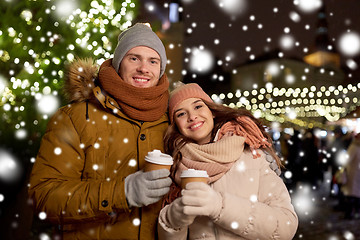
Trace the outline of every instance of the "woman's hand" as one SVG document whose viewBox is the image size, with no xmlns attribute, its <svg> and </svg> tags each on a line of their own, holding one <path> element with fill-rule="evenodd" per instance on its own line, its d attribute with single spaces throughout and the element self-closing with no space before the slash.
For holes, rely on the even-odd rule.
<svg viewBox="0 0 360 240">
<path fill-rule="evenodd" d="M 176 200 L 169 205 L 166 216 L 169 224 L 172 228 L 177 229 L 179 229 L 189 225 L 192 224 L 196 216 L 195 215 L 185 214 L 184 211 L 184 206 L 182 203 L 182 198 L 177 198 Z"/>
<path fill-rule="evenodd" d="M 184 206 L 183 212 L 187 215 L 207 216 L 214 220 L 218 218 L 220 214 L 222 207 L 222 197 L 220 193 L 215 191 L 208 185 L 204 183 L 200 182 L 192 182 L 187 184 L 185 189 L 182 192 L 182 203 Z"/>
</svg>

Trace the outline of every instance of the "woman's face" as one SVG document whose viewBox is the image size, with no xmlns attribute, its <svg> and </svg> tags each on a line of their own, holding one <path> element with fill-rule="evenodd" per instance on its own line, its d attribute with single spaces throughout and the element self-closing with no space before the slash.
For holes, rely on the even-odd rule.
<svg viewBox="0 0 360 240">
<path fill-rule="evenodd" d="M 180 103 L 177 107 L 174 112 L 174 120 L 181 134 L 189 138 L 193 139 L 196 143 L 201 144 L 205 144 L 210 142 L 211 138 L 211 133 L 214 126 L 213 114 L 206 104 L 199 98 L 189 98 Z"/>
</svg>

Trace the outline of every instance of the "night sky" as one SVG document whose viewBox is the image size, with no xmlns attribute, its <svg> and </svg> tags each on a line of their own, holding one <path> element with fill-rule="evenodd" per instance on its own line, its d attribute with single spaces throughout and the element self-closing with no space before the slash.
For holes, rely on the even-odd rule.
<svg viewBox="0 0 360 240">
<path fill-rule="evenodd" d="M 215 58 L 222 61 L 222 68 L 229 71 L 246 63 L 254 61 L 261 56 L 267 53 L 278 50 L 283 53 L 283 58 L 292 58 L 301 60 L 306 53 L 312 48 L 315 42 L 318 8 L 316 4 L 325 5 L 329 39 L 336 51 L 340 52 L 343 67 L 348 68 L 346 61 L 350 59 L 355 61 L 359 66 L 359 50 L 351 56 L 347 56 L 341 52 L 338 45 L 341 36 L 348 31 L 357 35 L 360 34 L 360 18 L 358 13 L 360 9 L 360 1 L 354 0 L 347 0 L 343 1 L 337 0 L 273 0 L 269 1 L 259 0 L 184 0 L 180 1 L 183 10 L 181 14 L 185 32 L 184 49 L 189 49 L 202 47 L 212 53 Z M 166 19 L 171 1 L 151 1 L 143 0 L 141 19 L 145 20 Z M 288 48 L 283 47 L 280 41 L 283 36 L 292 37 L 293 41 Z M 358 68 L 351 70 L 353 78 L 359 79 L 360 75 Z M 225 7 L 235 4 L 230 10 Z M 185 68 L 190 68 L 185 63 Z"/>
</svg>

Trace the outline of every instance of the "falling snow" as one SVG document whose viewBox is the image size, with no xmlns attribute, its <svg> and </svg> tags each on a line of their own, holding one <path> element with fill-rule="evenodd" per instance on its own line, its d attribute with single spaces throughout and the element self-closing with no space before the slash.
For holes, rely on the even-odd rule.
<svg viewBox="0 0 360 240">
<path fill-rule="evenodd" d="M 56 155 L 60 155 L 62 153 L 62 149 L 60 147 L 56 147 L 54 150 L 54 152 Z"/>
<path fill-rule="evenodd" d="M 21 170 L 21 166 L 16 158 L 5 150 L 0 149 L 0 180 L 7 183 L 11 183 L 17 181 L 20 176 Z"/>
<path fill-rule="evenodd" d="M 46 122 L 64 102 L 59 92 L 64 75 L 64 63 L 74 60 L 79 52 L 86 56 L 93 56 L 99 64 L 111 57 L 114 45 L 109 33 L 119 29 L 123 30 L 132 24 L 134 15 L 131 11 L 135 5 L 130 0 L 116 12 L 111 6 L 110 1 L 91 1 L 91 9 L 81 11 L 79 1 L 61 0 L 63 1 L 50 1 L 36 13 L 22 4 L 23 8 L 17 15 L 20 25 L 12 24 L 0 27 L 0 39 L 11 39 L 11 44 L 0 48 L 0 60 L 4 66 L 0 73 L 0 107 L 3 127 L 0 127 L 1 145 L 12 147 L 0 150 L 0 179 L 2 186 L 12 187 L 21 177 L 23 162 L 34 164 L 35 160 L 35 141 L 39 141 Z M 210 74 L 212 83 L 227 83 L 228 75 L 213 69 L 226 69 L 234 75 L 241 74 L 241 66 L 245 63 L 256 63 L 263 53 L 269 53 L 276 48 L 281 50 L 276 54 L 281 60 L 309 53 L 314 39 L 308 34 L 316 32 L 316 13 L 326 1 L 316 0 L 295 0 L 277 4 L 262 3 L 258 6 L 251 1 L 241 0 L 207 0 L 206 4 L 212 4 L 219 14 L 209 14 L 203 19 L 195 18 L 199 10 L 192 7 L 196 0 L 183 0 L 183 8 L 178 8 L 183 14 L 184 22 L 190 22 L 185 28 L 188 40 L 184 46 L 184 67 L 178 70 L 182 77 L 195 81 L 205 74 Z M 249 81 L 249 88 L 230 91 L 221 89 L 211 94 L 213 100 L 219 103 L 226 103 L 234 107 L 244 107 L 252 111 L 256 118 L 265 119 L 274 123 L 286 123 L 300 127 L 310 126 L 322 128 L 323 124 L 305 120 L 315 116 L 323 116 L 327 120 L 335 122 L 345 115 L 351 106 L 359 105 L 359 80 L 354 84 L 332 84 L 328 86 L 311 86 L 310 81 L 314 76 L 314 68 L 306 66 L 301 68 L 301 74 L 289 72 L 288 67 L 280 61 L 271 61 L 264 67 L 260 80 L 267 79 L 266 84 Z M 299 174 L 290 166 L 282 173 L 301 223 L 308 225 L 313 232 L 320 226 L 330 231 L 337 213 L 330 216 L 319 216 L 319 206 L 333 207 L 334 197 L 339 191 L 338 186 L 332 183 L 331 173 L 327 168 L 323 173 L 323 179 L 313 184 L 294 180 Z M 345 77 L 354 78 L 359 76 L 360 34 L 359 21 L 349 15 L 339 19 L 341 9 L 332 8 L 328 13 L 330 41 L 329 50 L 336 49 L 341 55 L 343 63 L 349 70 Z M 344 166 L 348 159 L 347 152 L 343 149 L 319 149 L 322 164 L 326 165 L 333 160 L 340 166 Z M 283 133 L 292 138 L 285 141 L 289 147 L 297 143 L 293 138 L 304 139 L 305 135 L 295 135 L 293 128 L 278 129 L 273 133 L 275 144 L 282 145 Z M 329 240 L 356 239 L 355 233 L 345 228 L 343 232 L 330 234 Z M 144 6 L 148 14 L 155 14 L 170 7 L 168 3 L 161 6 L 150 2 Z M 322 67 L 316 76 L 331 82 L 338 73 Z M 331 131 L 319 130 L 318 140 L 331 142 L 335 139 Z M 347 119 L 345 132 L 360 131 L 360 121 L 351 121 Z M 13 196 L 0 189 L 0 209 Z M 305 175 L 314 170 L 311 166 L 304 165 L 299 167 L 300 175 Z M 13 146 L 20 142 L 18 150 L 22 154 L 31 154 L 19 159 L 13 152 L 16 147 L 10 146 L 13 140 Z M 61 32 L 61 28 L 66 28 L 75 38 L 68 40 L 64 39 L 65 34 Z M 300 229 L 295 239 L 306 239 L 308 233 Z M 64 150 L 54 145 L 53 153 L 60 157 Z M 296 157 L 304 160 L 307 156 L 306 151 L 298 151 Z M 168 51 L 175 51 L 180 44 L 170 42 Z M 125 164 L 132 167 L 137 167 L 137 161 L 133 158 Z M 40 233 L 39 238 L 43 240 L 52 239 L 47 233 Z M 3 139 L 6 131 L 10 131 L 14 140 Z M 283 86 L 279 86 L 273 80 L 280 77 L 284 79 Z M 46 213 L 42 212 L 37 216 L 42 221 L 47 219 Z M 12 1 L 2 1 L 1 8 L 7 8 Z M 231 222 L 231 228 L 235 229 L 239 228 L 239 222 Z M 246 171 L 244 164 L 238 164 L 238 171 Z M 134 219 L 133 224 L 138 227 L 141 223 L 140 219 Z M 270 24 L 269 16 L 277 20 L 276 24 Z M 94 149 L 101 149 L 102 144 L 94 143 Z M 92 168 L 95 172 L 101 167 L 95 163 Z M 253 203 L 258 200 L 254 194 L 250 199 Z M 11 225 L 15 230 L 19 224 L 15 221 Z M 122 143 L 129 144 L 129 138 L 124 138 Z M 19 211 L 13 218 L 23 217 Z M 31 32 L 20 32 L 28 27 Z M 19 48 L 16 52 L 12 51 L 12 46 Z M 169 75 L 177 74 L 173 68 Z M 175 61 L 169 58 L 169 66 Z M 80 148 L 84 150 L 85 144 L 81 143 Z M 41 21 L 36 14 L 42 14 Z M 257 8 L 261 8 L 262 12 L 258 12 Z M 301 103 L 307 106 L 301 108 Z"/>
<path fill-rule="evenodd" d="M 40 212 L 38 216 L 39 216 L 39 219 L 44 220 L 46 219 L 47 215 L 45 212 Z"/>
</svg>

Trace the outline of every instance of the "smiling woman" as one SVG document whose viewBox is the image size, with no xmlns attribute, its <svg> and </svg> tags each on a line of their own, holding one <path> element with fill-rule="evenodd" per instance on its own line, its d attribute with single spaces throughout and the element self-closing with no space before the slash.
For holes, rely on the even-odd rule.
<svg viewBox="0 0 360 240">
<path fill-rule="evenodd" d="M 281 163 L 274 150 L 271 139 L 260 122 L 245 109 L 233 109 L 213 102 L 209 96 L 195 82 L 185 85 L 181 85 L 170 94 L 169 107 L 169 114 L 171 123 L 165 135 L 165 151 L 173 156 L 174 162 L 171 173 L 174 182 L 170 191 L 163 203 L 164 207 L 160 213 L 158 223 L 159 239 L 190 239 L 269 239 L 276 235 L 280 239 L 292 239 L 297 229 L 298 220 L 285 185 L 279 176 Z M 181 176 L 190 169 L 206 172 L 209 177 L 207 182 L 192 182 L 182 185 Z M 254 227 L 244 232 L 250 224 Z"/>
<path fill-rule="evenodd" d="M 186 137 L 191 138 L 199 144 L 204 144 L 210 142 L 211 138 L 211 133 L 214 126 L 213 116 L 211 111 L 200 98 L 190 98 L 181 102 L 176 108 L 174 114 L 174 120 L 179 129 L 180 133 Z"/>
</svg>

